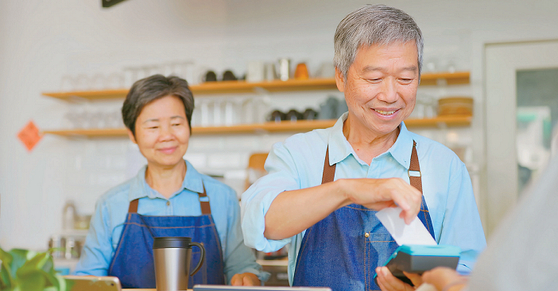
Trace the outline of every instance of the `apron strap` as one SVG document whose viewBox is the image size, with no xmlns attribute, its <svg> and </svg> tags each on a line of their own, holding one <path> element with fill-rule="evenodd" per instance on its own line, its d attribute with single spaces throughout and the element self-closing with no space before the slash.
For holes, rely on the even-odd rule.
<svg viewBox="0 0 558 291">
<path fill-rule="evenodd" d="M 206 193 L 205 187 L 203 184 L 203 193 L 198 193 L 201 210 L 203 215 L 211 214 L 211 210 L 210 205 L 209 198 Z"/>
<path fill-rule="evenodd" d="M 128 213 L 137 213 L 139 201 L 139 197 L 138 199 L 132 200 L 129 205 Z"/>
<path fill-rule="evenodd" d="M 334 181 L 335 172 L 336 168 L 336 164 L 330 165 L 329 160 L 329 145 L 326 150 L 323 173 L 322 180 L 322 184 L 323 184 Z"/>
<path fill-rule="evenodd" d="M 416 141 L 413 140 L 413 145 L 410 163 L 408 173 L 411 186 L 415 187 L 418 190 L 422 193 L 422 187 L 421 176 L 420 167 L 418 159 L 418 155 L 416 149 L 416 145 L 417 145 Z"/>
<path fill-rule="evenodd" d="M 416 148 L 417 143 L 413 139 L 413 146 L 411 156 L 410 165 L 408 173 L 411 185 L 417 189 L 422 193 L 422 187 L 420 167 L 417 153 Z M 324 163 L 324 167 L 322 179 L 322 184 L 334 181 L 335 174 L 336 164 L 330 166 L 329 159 L 329 146 L 327 146 L 326 153 Z"/>
<path fill-rule="evenodd" d="M 131 213 L 136 213 L 137 215 L 138 206 L 139 202 L 139 198 L 132 200 L 129 205 L 128 213 L 128 217 L 127 221 L 130 219 L 131 215 Z M 138 215 L 138 216 L 141 220 L 153 238 L 155 236 L 149 225 L 149 224 L 146 223 L 142 215 Z"/>
</svg>

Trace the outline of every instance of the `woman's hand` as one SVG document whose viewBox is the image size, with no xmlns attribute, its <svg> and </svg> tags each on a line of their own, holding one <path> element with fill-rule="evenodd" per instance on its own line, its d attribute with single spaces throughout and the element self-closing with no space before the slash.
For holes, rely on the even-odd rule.
<svg viewBox="0 0 558 291">
<path fill-rule="evenodd" d="M 236 286 L 260 286 L 261 284 L 260 280 L 258 278 L 255 274 L 249 272 L 245 272 L 247 273 L 236 274 L 232 277 L 231 281 L 231 285 Z"/>
<path fill-rule="evenodd" d="M 438 267 L 426 272 L 422 276 L 422 280 L 426 283 L 433 285 L 438 290 L 450 291 L 455 291 L 460 290 L 465 287 L 467 282 L 467 278 L 458 274 L 455 270 L 449 268 L 443 267 Z"/>
<path fill-rule="evenodd" d="M 407 284 L 393 276 L 387 267 L 376 267 L 377 279 L 377 283 L 382 291 L 408 291 L 415 290 L 415 288 Z M 422 282 L 420 275 L 415 274 L 405 273 L 406 276 L 412 281 L 415 286 L 419 286 Z"/>
</svg>

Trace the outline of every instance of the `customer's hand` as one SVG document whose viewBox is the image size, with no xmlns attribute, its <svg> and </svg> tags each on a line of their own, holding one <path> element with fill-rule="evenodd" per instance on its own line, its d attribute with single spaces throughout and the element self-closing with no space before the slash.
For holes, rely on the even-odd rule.
<svg viewBox="0 0 558 291">
<path fill-rule="evenodd" d="M 405 283 L 394 276 L 391 273 L 387 267 L 376 267 L 377 279 L 377 283 L 382 291 L 410 291 L 415 290 L 415 288 Z M 422 282 L 421 276 L 416 274 L 404 273 L 412 281 L 415 286 L 419 286 Z"/>
<path fill-rule="evenodd" d="M 349 201 L 347 204 L 353 203 L 362 205 L 366 207 L 377 211 L 389 207 L 394 207 L 399 206 L 402 210 L 400 217 L 404 219 L 406 224 L 410 224 L 419 213 L 422 200 L 422 193 L 401 178 L 373 179 L 366 178 L 364 179 L 349 179 L 337 180 L 343 183 L 343 188 Z"/>
<path fill-rule="evenodd" d="M 422 276 L 422 280 L 426 283 L 433 285 L 438 290 L 458 291 L 465 287 L 467 281 L 467 277 L 459 275 L 454 269 L 443 267 L 438 267 L 426 272 Z"/>
<path fill-rule="evenodd" d="M 232 277 L 231 281 L 231 285 L 236 286 L 260 286 L 261 284 L 260 280 L 258 278 L 255 274 L 249 272 L 245 272 L 247 273 L 236 274 Z"/>
</svg>

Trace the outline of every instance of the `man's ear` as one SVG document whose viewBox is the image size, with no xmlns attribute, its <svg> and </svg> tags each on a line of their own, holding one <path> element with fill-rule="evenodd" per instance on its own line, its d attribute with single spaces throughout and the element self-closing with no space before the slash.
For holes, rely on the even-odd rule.
<svg viewBox="0 0 558 291">
<path fill-rule="evenodd" d="M 135 144 L 137 144 L 136 140 L 134 136 L 134 135 L 130 129 L 126 128 L 127 133 L 130 140 Z"/>
<path fill-rule="evenodd" d="M 341 71 L 336 67 L 335 68 L 335 79 L 337 87 L 340 92 L 344 92 L 345 79 Z"/>
</svg>

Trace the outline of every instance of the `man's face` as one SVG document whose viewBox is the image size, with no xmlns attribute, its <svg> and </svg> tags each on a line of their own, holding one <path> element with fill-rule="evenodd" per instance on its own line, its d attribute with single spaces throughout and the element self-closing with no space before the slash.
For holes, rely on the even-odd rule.
<svg viewBox="0 0 558 291">
<path fill-rule="evenodd" d="M 348 70 L 346 80 L 344 80 L 341 72 L 336 69 L 336 78 L 338 89 L 344 93 L 349 111 L 350 127 L 368 131 L 377 136 L 383 136 L 394 132 L 402 121 L 408 117 L 414 109 L 419 78 L 417 47 L 414 41 L 408 42 L 398 42 L 382 46 L 374 45 L 360 47 L 354 61 Z"/>
</svg>

